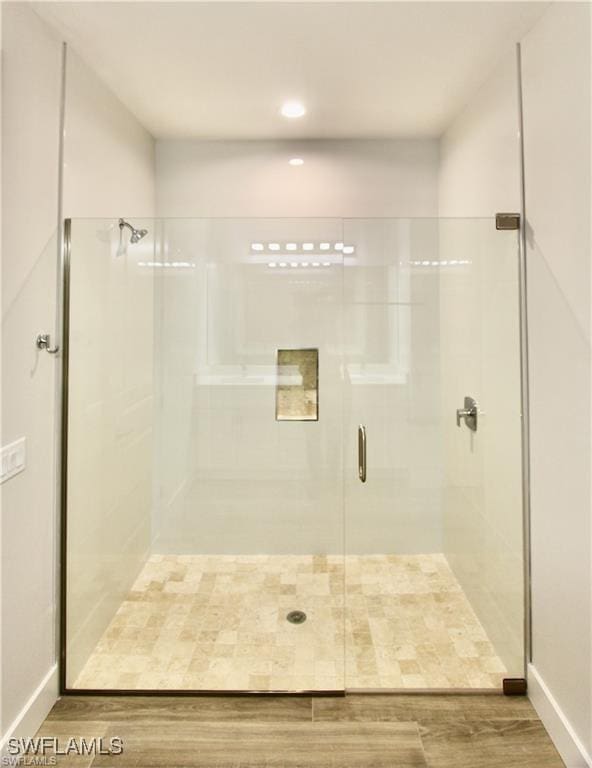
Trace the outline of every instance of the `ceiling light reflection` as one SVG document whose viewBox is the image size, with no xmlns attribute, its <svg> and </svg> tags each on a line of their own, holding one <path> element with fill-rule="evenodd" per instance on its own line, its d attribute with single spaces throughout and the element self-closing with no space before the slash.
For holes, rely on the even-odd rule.
<svg viewBox="0 0 592 768">
<path fill-rule="evenodd" d="M 299 101 L 295 100 L 290 100 L 283 103 L 280 110 L 282 115 L 287 118 L 292 119 L 301 117 L 306 113 L 306 109 L 303 104 Z"/>
</svg>

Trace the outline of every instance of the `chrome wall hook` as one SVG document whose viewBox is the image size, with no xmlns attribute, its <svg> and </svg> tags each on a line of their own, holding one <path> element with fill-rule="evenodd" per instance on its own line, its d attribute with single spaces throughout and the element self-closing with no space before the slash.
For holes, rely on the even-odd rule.
<svg viewBox="0 0 592 768">
<path fill-rule="evenodd" d="M 39 333 L 36 338 L 36 347 L 40 350 L 44 349 L 50 354 L 56 354 L 59 350 L 59 346 L 51 347 L 51 338 L 50 334 Z"/>
</svg>

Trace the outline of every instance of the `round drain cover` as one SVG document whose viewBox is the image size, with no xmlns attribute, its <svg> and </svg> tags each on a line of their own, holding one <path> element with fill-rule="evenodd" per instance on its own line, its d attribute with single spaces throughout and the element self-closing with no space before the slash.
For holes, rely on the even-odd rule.
<svg viewBox="0 0 592 768">
<path fill-rule="evenodd" d="M 306 621 L 307 616 L 303 611 L 295 610 L 288 613 L 286 617 L 287 621 L 294 624 L 301 624 Z"/>
</svg>

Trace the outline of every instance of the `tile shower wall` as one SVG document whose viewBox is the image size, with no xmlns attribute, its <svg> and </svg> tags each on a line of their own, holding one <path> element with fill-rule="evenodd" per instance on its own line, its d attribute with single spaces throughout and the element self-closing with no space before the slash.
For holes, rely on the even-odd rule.
<svg viewBox="0 0 592 768">
<path fill-rule="evenodd" d="M 345 428 L 346 550 L 352 554 L 387 553 L 408 554 L 433 553 L 442 551 L 441 496 L 442 465 L 440 415 L 438 230 L 437 219 L 401 220 L 345 220 L 344 239 L 355 247 L 354 253 L 345 256 L 344 283 Z M 359 423 L 367 426 L 368 480 L 364 485 L 358 481 L 357 430 Z"/>
<path fill-rule="evenodd" d="M 347 468 L 347 546 L 350 553 L 424 553 L 441 551 L 440 492 L 441 470 L 438 379 L 439 318 L 437 269 L 418 270 L 415 261 L 435 258 L 438 242 L 436 222 L 307 220 L 288 221 L 169 221 L 164 225 L 162 262 L 170 265 L 158 271 L 157 368 L 160 379 L 156 503 L 153 524 L 153 551 L 158 553 L 277 554 L 337 553 L 343 550 L 342 455 Z M 319 348 L 319 422 L 276 422 L 275 417 L 276 352 L 277 348 Z M 290 257 L 251 251 L 251 243 L 331 242 L 331 252 L 315 256 L 292 251 Z M 368 425 L 372 480 L 361 491 L 357 475 L 355 436 L 360 421 Z M 345 241 L 345 252 L 332 248 Z"/>
<path fill-rule="evenodd" d="M 161 259 L 171 265 L 158 271 L 160 317 L 157 324 L 160 417 L 158 421 L 158 489 L 153 524 L 153 552 L 177 554 L 301 554 L 342 552 L 342 415 L 340 310 L 343 286 L 342 255 L 332 247 L 343 240 L 340 220 L 253 220 L 167 221 L 162 237 L 166 245 Z M 317 348 L 319 352 L 319 421 L 275 421 L 277 348 Z M 251 249 L 251 243 L 299 243 L 298 249 L 283 257 Z M 330 242 L 332 251 L 311 256 L 300 244 Z"/>
<path fill-rule="evenodd" d="M 521 676 L 523 672 L 523 575 L 521 477 L 521 431 L 518 303 L 518 241 L 516 232 L 497 232 L 492 219 L 455 221 L 443 219 L 440 223 L 440 257 L 447 265 L 441 268 L 440 297 L 441 361 L 441 385 L 444 457 L 443 505 L 444 553 L 510 675 Z M 456 427 L 455 414 L 467 395 L 476 399 L 479 409 L 478 430 L 472 433 L 464 424 Z"/>
<path fill-rule="evenodd" d="M 139 244 L 118 255 L 119 232 L 115 221 L 75 221 L 72 226 L 69 387 L 68 488 L 68 682 L 71 686 L 144 563 L 150 548 L 150 512 L 152 505 L 153 341 L 153 270 L 140 265 L 152 259 L 153 243 L 150 235 Z"/>
</svg>

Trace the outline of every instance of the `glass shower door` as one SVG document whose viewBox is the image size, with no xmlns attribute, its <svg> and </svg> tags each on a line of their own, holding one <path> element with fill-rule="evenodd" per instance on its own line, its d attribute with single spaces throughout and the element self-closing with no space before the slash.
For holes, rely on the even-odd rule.
<svg viewBox="0 0 592 768">
<path fill-rule="evenodd" d="M 348 255 L 344 257 L 345 382 L 346 658 L 347 689 L 441 690 L 500 689 L 504 677 L 522 677 L 524 604 L 522 531 L 518 267 L 518 233 L 496 231 L 494 220 L 419 219 L 415 220 L 347 220 L 343 226 Z M 359 426 L 365 427 L 365 482 L 360 482 Z M 471 409 L 476 402 L 476 421 Z"/>
<path fill-rule="evenodd" d="M 338 690 L 343 688 L 343 553 L 341 360 L 342 230 L 339 220 L 211 220 L 164 222 L 163 241 L 170 254 L 190 254 L 195 266 L 186 272 L 163 270 L 159 279 L 161 313 L 157 343 L 160 376 L 159 447 L 159 495 L 153 520 L 154 567 L 180 570 L 191 585 L 182 602 L 189 634 L 196 643 L 182 683 L 195 690 Z"/>
<path fill-rule="evenodd" d="M 159 220 L 141 223 L 149 233 L 139 242 L 120 241 L 117 221 L 73 222 L 71 235 L 68 434 L 69 438 L 64 647 L 68 690 L 216 691 L 332 691 L 344 688 L 344 640 L 341 345 L 342 341 L 342 223 L 336 220 L 220 220 Z"/>
</svg>

